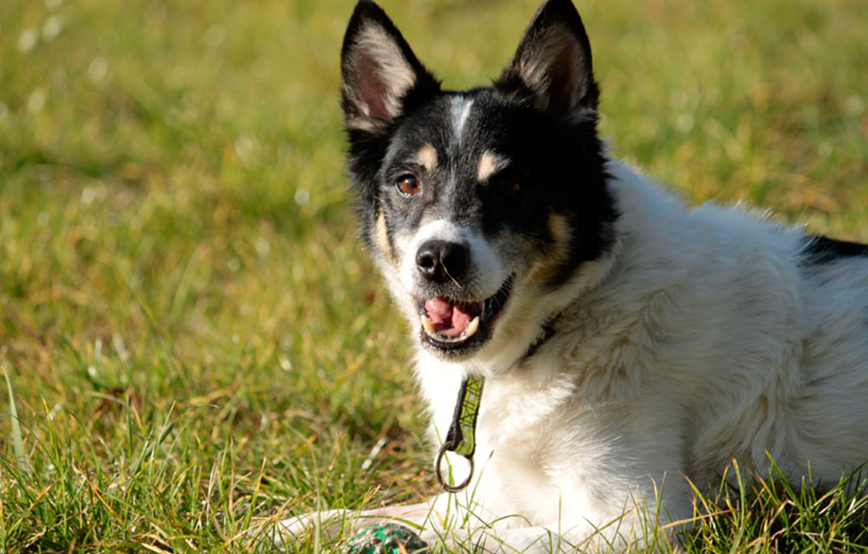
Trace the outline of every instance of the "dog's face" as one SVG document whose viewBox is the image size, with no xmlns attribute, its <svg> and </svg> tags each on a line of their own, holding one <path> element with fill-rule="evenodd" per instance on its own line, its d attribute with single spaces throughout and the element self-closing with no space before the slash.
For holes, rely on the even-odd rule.
<svg viewBox="0 0 868 554">
<path fill-rule="evenodd" d="M 600 142 L 596 133 L 597 88 L 592 73 L 590 48 L 581 20 L 569 0 L 549 0 L 538 11 L 509 66 L 492 86 L 463 92 L 446 92 L 422 65 L 384 12 L 370 0 L 358 3 L 347 31 L 342 52 L 343 102 L 350 142 L 349 162 L 363 237 L 390 283 L 393 294 L 417 330 L 421 345 L 449 359 L 466 359 L 488 348 L 499 349 L 518 339 L 516 329 L 537 329 L 547 314 L 535 310 L 570 287 L 587 263 L 600 258 L 611 244 L 611 228 L 616 216 L 606 185 Z"/>
</svg>

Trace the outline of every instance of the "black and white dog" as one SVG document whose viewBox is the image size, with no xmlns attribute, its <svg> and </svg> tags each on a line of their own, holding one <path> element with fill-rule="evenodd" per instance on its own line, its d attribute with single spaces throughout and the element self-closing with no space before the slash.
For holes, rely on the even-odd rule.
<svg viewBox="0 0 868 554">
<path fill-rule="evenodd" d="M 431 544 L 482 543 L 488 551 L 552 552 L 578 545 L 628 544 L 648 536 L 648 526 L 692 517 L 690 480 L 701 488 L 715 482 L 733 460 L 764 473 L 772 460 L 796 483 L 810 470 L 814 480 L 832 481 L 868 460 L 868 248 L 787 229 L 739 209 L 706 205 L 693 209 L 626 166 L 608 158 L 596 131 L 598 98 L 588 37 L 571 0 L 548 0 L 540 7 L 503 75 L 490 86 L 462 92 L 443 91 L 381 9 L 369 0 L 360 0 L 349 24 L 342 51 L 343 103 L 350 142 L 349 163 L 363 236 L 416 337 L 416 375 L 430 408 L 437 445 L 450 429 L 460 385 L 469 374 L 486 379 L 476 427 L 476 470 L 465 493 L 445 494 L 422 505 L 379 509 L 364 515 L 381 519 L 397 517 L 422 524 Z M 310 514 L 284 522 L 284 529 L 296 534 L 311 522 Z"/>
</svg>

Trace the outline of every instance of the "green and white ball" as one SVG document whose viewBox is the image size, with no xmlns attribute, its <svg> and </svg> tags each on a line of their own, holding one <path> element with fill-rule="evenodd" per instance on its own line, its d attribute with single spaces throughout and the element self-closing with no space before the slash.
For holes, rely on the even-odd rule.
<svg viewBox="0 0 868 554">
<path fill-rule="evenodd" d="M 363 528 L 350 538 L 344 549 L 345 554 L 411 554 L 424 552 L 428 545 L 413 531 L 405 526 L 394 523 L 386 523 L 368 526 Z"/>
</svg>

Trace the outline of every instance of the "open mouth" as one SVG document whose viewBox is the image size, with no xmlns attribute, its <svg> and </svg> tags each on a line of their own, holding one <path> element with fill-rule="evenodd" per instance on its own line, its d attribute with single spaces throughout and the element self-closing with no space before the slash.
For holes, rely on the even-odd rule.
<svg viewBox="0 0 868 554">
<path fill-rule="evenodd" d="M 510 276 L 495 294 L 483 300 L 461 300 L 438 296 L 418 302 L 421 326 L 421 334 L 424 341 L 439 350 L 453 353 L 481 345 L 490 337 L 493 322 L 502 311 L 509 297 L 513 280 Z"/>
</svg>

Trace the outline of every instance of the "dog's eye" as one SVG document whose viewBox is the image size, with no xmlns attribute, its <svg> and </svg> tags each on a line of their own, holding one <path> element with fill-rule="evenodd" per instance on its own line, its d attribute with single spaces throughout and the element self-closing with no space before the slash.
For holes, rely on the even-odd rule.
<svg viewBox="0 0 868 554">
<path fill-rule="evenodd" d="M 502 181 L 497 184 L 497 189 L 500 194 L 507 197 L 512 197 L 517 195 L 520 190 L 520 186 L 517 182 L 513 181 L 505 180 L 507 181 Z"/>
<path fill-rule="evenodd" d="M 401 177 L 396 183 L 396 185 L 400 193 L 405 196 L 410 196 L 418 194 L 422 189 L 421 184 L 415 176 L 407 174 Z"/>
</svg>

